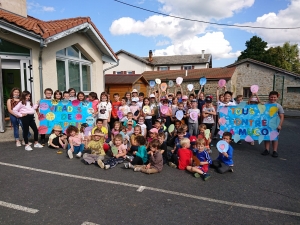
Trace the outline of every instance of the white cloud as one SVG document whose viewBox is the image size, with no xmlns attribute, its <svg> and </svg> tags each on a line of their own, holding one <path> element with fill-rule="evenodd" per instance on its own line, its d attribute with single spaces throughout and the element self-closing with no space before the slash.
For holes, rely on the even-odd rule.
<svg viewBox="0 0 300 225">
<path fill-rule="evenodd" d="M 157 46 L 162 46 L 170 44 L 170 41 L 166 40 L 161 40 L 157 42 L 156 45 Z"/>
<path fill-rule="evenodd" d="M 257 18 L 255 22 L 251 22 L 240 24 L 239 25 L 257 26 L 270 27 L 300 27 L 300 19 L 299 15 L 300 7 L 300 0 L 291 0 L 289 4 L 286 9 L 278 11 L 277 13 L 273 12 L 268 13 L 261 16 Z M 281 44 L 287 41 L 294 43 L 300 43 L 300 37 L 299 35 L 300 29 L 288 30 L 289 29 L 279 30 L 256 29 L 242 28 L 247 31 L 259 36 L 270 44 L 270 46 L 275 45 Z"/>
<path fill-rule="evenodd" d="M 27 2 L 27 7 L 28 11 L 35 12 L 54 12 L 55 10 L 55 8 L 50 6 L 46 6 L 40 5 L 40 4 L 33 1 L 31 2 Z"/>
<path fill-rule="evenodd" d="M 205 34 L 209 25 L 204 23 L 195 22 L 159 15 L 153 15 L 143 21 L 134 19 L 130 17 L 123 17 L 113 21 L 109 31 L 114 35 L 125 35 L 136 34 L 148 37 L 162 37 L 169 38 L 172 45 L 164 49 L 156 50 L 155 53 L 160 55 L 169 54 L 167 55 L 178 54 L 191 54 L 200 53 L 202 49 L 197 48 L 202 45 L 206 52 L 214 54 L 214 57 L 219 58 L 229 58 L 236 57 L 237 53 L 231 53 L 232 49 L 229 42 L 224 37 L 223 32 L 213 32 Z M 182 0 L 157 0 L 161 5 L 160 11 L 167 14 L 188 18 L 207 21 L 215 21 L 221 19 L 230 17 L 241 10 L 252 6 L 255 0 L 187 0 L 183 2 Z M 159 42 L 155 45 L 160 46 L 170 44 L 163 42 Z"/>
<path fill-rule="evenodd" d="M 194 37 L 185 41 L 181 43 L 171 45 L 164 49 L 159 50 L 155 50 L 154 54 L 157 56 L 162 55 L 171 55 L 192 54 L 200 54 L 202 49 L 207 53 L 211 53 L 215 59 L 226 58 L 235 58 L 241 55 L 239 51 L 233 53 L 229 42 L 224 38 L 224 34 L 221 32 L 213 32 L 211 33 L 207 33 L 201 37 L 194 36 Z"/>
</svg>

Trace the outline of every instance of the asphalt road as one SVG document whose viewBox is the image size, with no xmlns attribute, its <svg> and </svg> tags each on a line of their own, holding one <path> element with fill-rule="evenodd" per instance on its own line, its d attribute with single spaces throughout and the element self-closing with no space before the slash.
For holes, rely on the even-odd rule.
<svg viewBox="0 0 300 225">
<path fill-rule="evenodd" d="M 16 148 L 12 142 L 0 143 L 0 224 L 90 224 L 150 224 L 300 224 L 300 181 L 299 177 L 300 161 L 300 148 L 298 142 L 300 135 L 300 119 L 286 119 L 280 138 L 279 147 L 279 159 L 260 155 L 264 145 L 251 146 L 246 143 L 239 145 L 233 144 L 235 165 L 234 172 L 221 175 L 210 169 L 211 179 L 205 182 L 195 178 L 191 174 L 165 166 L 161 174 L 148 175 L 123 169 L 123 164 L 109 170 L 103 170 L 93 165 L 86 166 L 77 158 L 70 160 L 64 155 L 57 155 L 55 151 L 47 148 L 35 149 L 31 152 L 26 152 L 23 147 Z M 217 158 L 217 150 L 213 148 L 212 158 Z M 15 209 L 19 206 L 27 207 L 24 211 Z M 15 205 L 6 205 L 10 203 Z"/>
</svg>

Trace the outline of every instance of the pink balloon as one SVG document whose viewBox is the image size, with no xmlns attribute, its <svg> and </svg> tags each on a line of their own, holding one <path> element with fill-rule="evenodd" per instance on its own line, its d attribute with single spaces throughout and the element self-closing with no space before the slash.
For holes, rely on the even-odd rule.
<svg viewBox="0 0 300 225">
<path fill-rule="evenodd" d="M 222 79 L 220 79 L 218 83 L 219 87 L 224 87 L 226 84 L 226 80 Z"/>
<path fill-rule="evenodd" d="M 197 112 L 191 112 L 191 113 L 190 115 L 191 119 L 196 121 L 198 117 L 198 116 Z"/>
<path fill-rule="evenodd" d="M 259 89 L 259 86 L 257 85 L 252 85 L 250 88 L 251 92 L 253 93 L 257 93 Z"/>
<path fill-rule="evenodd" d="M 253 142 L 254 141 L 252 137 L 248 135 L 247 137 L 246 135 L 245 141 L 248 142 Z"/>
</svg>

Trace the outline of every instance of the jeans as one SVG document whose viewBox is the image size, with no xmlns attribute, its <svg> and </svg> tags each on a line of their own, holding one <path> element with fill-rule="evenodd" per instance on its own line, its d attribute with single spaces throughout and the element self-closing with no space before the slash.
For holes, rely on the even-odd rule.
<svg viewBox="0 0 300 225">
<path fill-rule="evenodd" d="M 11 114 L 10 115 L 10 120 L 14 130 L 14 138 L 17 140 L 19 140 L 19 124 L 22 128 L 23 131 L 23 125 L 20 119 Z M 28 132 L 28 138 L 32 135 L 30 134 L 32 133 Z"/>
<path fill-rule="evenodd" d="M 78 154 L 80 151 L 82 153 L 84 149 L 84 144 L 80 144 L 79 146 L 73 146 L 74 151 L 73 154 Z M 71 147 L 70 144 L 68 144 L 68 151 Z"/>
<path fill-rule="evenodd" d="M 29 114 L 25 116 L 20 118 L 21 122 L 22 120 L 23 128 L 23 136 L 25 144 L 28 144 L 29 128 L 30 126 L 34 133 L 34 141 L 37 142 L 38 140 L 38 131 L 37 127 L 35 123 L 34 115 L 33 114 Z"/>
</svg>

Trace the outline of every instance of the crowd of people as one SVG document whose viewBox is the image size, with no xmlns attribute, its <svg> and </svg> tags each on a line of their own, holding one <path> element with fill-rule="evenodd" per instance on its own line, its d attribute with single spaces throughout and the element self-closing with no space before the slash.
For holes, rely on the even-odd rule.
<svg viewBox="0 0 300 225">
<path fill-rule="evenodd" d="M 103 91 L 99 96 L 94 92 L 90 92 L 87 97 L 83 92 L 76 93 L 75 89 L 71 88 L 67 91 L 62 92 L 58 90 L 54 91 L 48 87 L 44 91 L 44 99 L 53 100 L 90 101 L 94 112 L 95 123 L 90 132 L 84 132 L 89 124 L 83 123 L 78 127 L 71 125 L 64 131 L 60 125 L 55 125 L 46 144 L 46 135 L 42 134 L 39 142 L 39 135 L 34 116 L 36 112 L 39 116 L 39 101 L 34 105 L 31 100 L 31 93 L 27 91 L 22 92 L 17 88 L 12 89 L 7 104 L 7 108 L 10 114 L 10 118 L 14 131 L 14 135 L 17 148 L 25 144 L 25 150 L 32 151 L 32 144 L 27 140 L 32 136 L 28 129 L 31 127 L 34 139 L 33 148 L 41 148 L 45 145 L 52 149 L 56 149 L 58 153 L 66 152 L 69 159 L 82 157 L 85 164 L 96 164 L 103 169 L 113 169 L 117 164 L 124 163 L 124 167 L 149 174 L 161 172 L 165 164 L 173 168 L 190 171 L 196 177 L 202 177 L 204 181 L 211 177 L 208 172 L 210 167 L 215 168 L 218 173 L 233 172 L 233 159 L 232 136 L 231 132 L 222 132 L 222 139 L 230 145 L 228 151 L 220 153 L 216 160 L 211 160 L 212 139 L 218 139 L 219 128 L 218 119 L 219 110 L 221 106 L 227 107 L 238 104 L 243 101 L 243 96 L 232 97 L 232 93 L 224 88 L 216 87 L 216 106 L 213 105 L 213 96 L 206 96 L 201 90 L 197 93 L 185 95 L 182 91 L 178 91 L 174 94 L 167 92 L 161 92 L 158 86 L 157 90 L 151 89 L 147 95 L 134 89 L 123 97 L 116 93 L 111 96 Z M 276 103 L 278 96 L 276 90 L 269 93 L 269 103 Z M 249 99 L 247 104 L 257 104 L 261 102 L 254 92 Z M 280 120 L 278 130 L 280 130 L 283 122 L 283 108 L 277 103 Z M 273 147 L 272 157 L 277 157 L 278 141 L 272 141 Z M 265 149 L 261 155 L 268 155 L 270 151 L 270 141 L 265 141 Z M 23 142 L 19 137 L 19 124 L 23 130 Z"/>
</svg>

